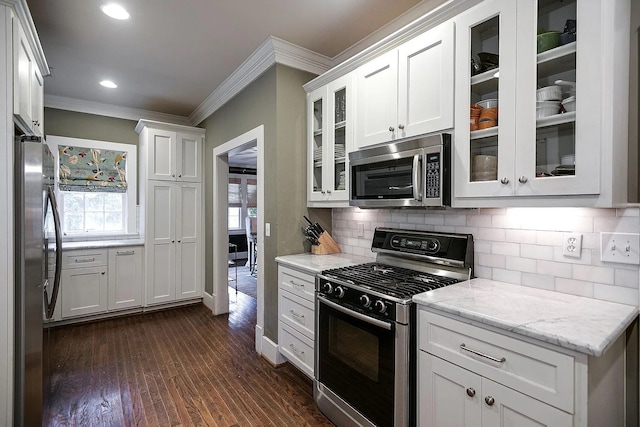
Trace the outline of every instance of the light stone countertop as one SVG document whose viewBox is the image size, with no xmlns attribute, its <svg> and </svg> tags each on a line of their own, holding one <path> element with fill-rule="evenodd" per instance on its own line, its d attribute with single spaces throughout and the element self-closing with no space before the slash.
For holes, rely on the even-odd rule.
<svg viewBox="0 0 640 427">
<path fill-rule="evenodd" d="M 80 241 L 64 242 L 63 240 L 62 247 L 63 250 L 75 250 L 90 249 L 111 248 L 131 246 L 144 246 L 144 240 L 139 238 L 134 239 L 111 240 L 93 241 Z"/>
<path fill-rule="evenodd" d="M 374 262 L 374 259 L 355 255 L 341 253 L 325 255 L 319 255 L 308 253 L 303 254 L 289 255 L 276 257 L 275 261 L 280 264 L 307 272 L 310 274 L 316 274 L 328 269 L 337 268 L 370 262 Z"/>
<path fill-rule="evenodd" d="M 532 288 L 478 278 L 417 295 L 413 297 L 414 302 L 424 306 L 461 317 L 463 321 L 466 319 L 488 325 L 582 353 L 600 357 L 626 329 L 638 315 L 638 307 Z"/>
</svg>

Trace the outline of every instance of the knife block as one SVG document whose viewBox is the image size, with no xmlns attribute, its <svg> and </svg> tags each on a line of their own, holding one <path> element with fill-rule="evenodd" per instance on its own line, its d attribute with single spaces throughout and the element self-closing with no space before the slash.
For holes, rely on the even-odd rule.
<svg viewBox="0 0 640 427">
<path fill-rule="evenodd" d="M 318 239 L 319 245 L 311 245 L 311 253 L 320 255 L 338 253 L 342 251 L 329 233 L 325 231 L 320 235 Z"/>
</svg>

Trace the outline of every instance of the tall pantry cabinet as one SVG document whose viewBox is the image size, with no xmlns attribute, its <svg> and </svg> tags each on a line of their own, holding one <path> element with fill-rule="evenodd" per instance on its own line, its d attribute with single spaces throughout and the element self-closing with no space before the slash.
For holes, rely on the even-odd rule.
<svg viewBox="0 0 640 427">
<path fill-rule="evenodd" d="M 183 301 L 202 297 L 204 274 L 203 207 L 203 193 L 202 189 L 204 129 L 144 120 L 140 120 L 135 130 L 140 136 L 140 172 L 142 189 L 140 204 L 143 208 L 141 215 L 141 229 L 145 230 L 146 306 Z"/>
</svg>

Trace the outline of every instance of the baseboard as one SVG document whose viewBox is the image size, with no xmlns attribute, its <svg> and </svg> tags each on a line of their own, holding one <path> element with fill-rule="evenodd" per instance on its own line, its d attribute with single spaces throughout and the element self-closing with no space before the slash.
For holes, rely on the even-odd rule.
<svg viewBox="0 0 640 427">
<path fill-rule="evenodd" d="M 213 314 L 214 312 L 214 300 L 213 295 L 210 294 L 205 291 L 206 292 L 203 292 L 203 303 Z"/>
<path fill-rule="evenodd" d="M 263 332 L 262 328 L 256 325 L 256 351 L 263 357 L 273 365 L 276 366 L 283 364 L 287 361 L 285 357 L 278 351 L 278 345 L 265 336 L 263 336 Z"/>
</svg>

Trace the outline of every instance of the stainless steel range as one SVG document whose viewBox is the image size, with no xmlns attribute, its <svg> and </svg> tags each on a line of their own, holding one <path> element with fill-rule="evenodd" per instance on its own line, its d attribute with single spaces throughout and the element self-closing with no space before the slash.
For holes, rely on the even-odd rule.
<svg viewBox="0 0 640 427">
<path fill-rule="evenodd" d="M 338 426 L 404 426 L 415 425 L 416 310 L 411 298 L 415 295 L 472 278 L 473 262 L 473 236 L 468 234 L 436 233 L 386 228 L 376 228 L 372 243 L 372 250 L 377 253 L 375 262 L 324 271 L 316 277 L 316 334 L 314 398 L 321 411 Z"/>
</svg>

